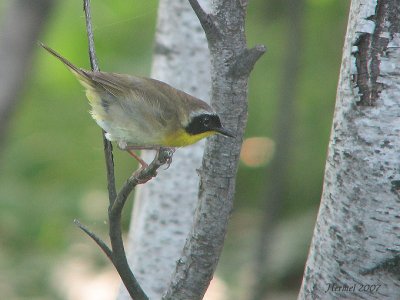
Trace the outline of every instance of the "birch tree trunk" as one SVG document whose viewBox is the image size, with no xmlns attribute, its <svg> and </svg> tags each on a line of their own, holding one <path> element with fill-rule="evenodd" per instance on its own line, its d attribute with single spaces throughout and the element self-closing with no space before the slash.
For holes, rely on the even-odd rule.
<svg viewBox="0 0 400 300">
<path fill-rule="evenodd" d="M 136 193 L 129 234 L 129 247 L 127 252 L 128 260 L 140 284 L 150 299 L 159 299 L 166 290 L 193 222 L 194 211 L 197 200 L 199 178 L 196 171 L 200 166 L 204 148 L 204 142 L 200 142 L 194 145 L 179 149 L 175 152 L 171 166 L 167 171 L 160 170 L 158 176 L 146 184 L 139 186 Z M 152 72 L 151 77 L 164 81 L 199 98 L 209 102 L 211 85 L 209 52 L 205 35 L 196 16 L 187 0 L 160 0 L 159 5 Z M 147 161 L 151 161 L 154 156 L 154 152 L 150 151 L 143 153 L 142 157 Z M 131 299 L 123 286 L 123 290 L 118 299 Z M 208 0 L 203 0 L 202 4 L 208 8 Z"/>
<path fill-rule="evenodd" d="M 400 299 L 400 115 L 400 2 L 396 0 L 352 0 L 337 95 L 337 100 L 326 166 L 324 186 L 320 208 L 300 293 L 298 299 Z"/>
</svg>

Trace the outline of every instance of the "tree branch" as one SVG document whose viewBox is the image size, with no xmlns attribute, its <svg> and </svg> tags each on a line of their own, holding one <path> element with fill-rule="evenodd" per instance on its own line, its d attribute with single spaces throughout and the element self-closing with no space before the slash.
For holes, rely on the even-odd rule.
<svg viewBox="0 0 400 300">
<path fill-rule="evenodd" d="M 217 0 L 213 1 L 216 9 L 212 23 L 218 33 L 218 39 L 214 40 L 207 25 L 208 18 L 195 0 L 188 0 L 195 11 L 206 33 L 211 56 L 212 72 L 212 98 L 211 102 L 227 128 L 235 129 L 236 139 L 229 139 L 219 136 L 210 137 L 207 141 L 200 176 L 200 184 L 198 196 L 198 205 L 196 209 L 193 226 L 184 246 L 181 257 L 178 262 L 169 287 L 163 298 L 165 300 L 198 300 L 202 298 L 215 271 L 223 246 L 230 214 L 233 208 L 233 198 L 235 187 L 235 182 L 242 139 L 247 121 L 247 101 L 248 79 L 248 75 L 257 59 L 265 52 L 264 47 L 258 46 L 251 50 L 247 49 L 244 26 L 244 20 L 246 12 L 246 1 L 233 1 Z M 239 79 L 230 74 L 235 67 L 237 73 L 242 75 Z M 239 59 L 244 59 L 246 63 L 238 64 Z"/>
<path fill-rule="evenodd" d="M 124 206 L 129 195 L 139 183 L 147 182 L 157 175 L 156 170 L 163 165 L 170 162 L 173 154 L 173 150 L 166 148 L 161 148 L 157 153 L 156 157 L 147 168 L 143 169 L 129 177 L 121 189 L 113 203 L 109 207 L 109 234 L 112 247 L 112 251 L 113 263 L 125 285 L 130 295 L 134 299 L 149 299 L 144 293 L 129 267 L 127 260 L 122 237 L 121 222 L 121 214 Z"/>
<path fill-rule="evenodd" d="M 193 10 L 197 16 L 203 29 L 206 34 L 207 38 L 208 41 L 219 38 L 220 33 L 218 27 L 217 27 L 213 18 L 211 14 L 206 13 L 200 5 L 197 0 L 188 0 Z"/>
<path fill-rule="evenodd" d="M 105 160 L 106 164 L 107 176 L 108 189 L 110 206 L 116 197 L 115 176 L 114 174 L 113 149 L 111 142 L 106 139 L 105 134 L 105 130 L 102 131 L 104 150 Z M 94 72 L 100 71 L 97 60 L 96 52 L 95 51 L 94 38 L 91 20 L 90 0 L 83 0 L 83 7 L 85 14 L 86 28 L 88 40 L 88 48 L 91 67 Z"/>
<path fill-rule="evenodd" d="M 134 205 L 132 212 L 132 218 L 128 238 L 132 247 L 126 247 L 128 261 L 136 270 L 140 269 L 140 273 L 135 274 L 150 299 L 160 299 L 168 287 L 171 275 L 175 269 L 176 261 L 180 257 L 185 241 L 193 222 L 193 213 L 198 201 L 197 197 L 199 178 L 195 170 L 200 167 L 205 144 L 201 142 L 181 149 L 174 155 L 174 160 L 169 172 L 162 172 L 153 180 L 145 185 L 139 185 L 135 192 Z M 181 1 L 159 0 L 154 52 L 151 77 L 163 81 L 200 99 L 209 100 L 211 87 L 209 50 L 204 32 L 198 19 L 188 1 Z M 129 294 L 122 288 L 119 300 L 129 300 Z M 210 0 L 201 0 L 200 4 L 207 12 Z M 157 260 L 155 269 L 155 256 Z M 158 217 L 154 218 L 155 213 Z"/>
<path fill-rule="evenodd" d="M 114 167 L 111 143 L 105 137 L 105 132 L 103 131 L 104 150 L 106 163 L 109 197 L 109 234 L 111 242 L 112 250 L 110 250 L 103 241 L 78 221 L 75 222 L 81 229 L 93 239 L 111 260 L 119 274 L 131 297 L 138 300 L 146 300 L 148 298 L 142 289 L 131 271 L 126 258 L 122 236 L 121 223 L 121 213 L 128 197 L 137 184 L 148 181 L 155 176 L 158 168 L 171 160 L 173 152 L 169 149 L 160 149 L 156 157 L 148 167 L 133 175 L 126 182 L 117 196 L 115 185 Z M 90 63 L 93 71 L 98 73 L 99 69 L 96 57 L 92 27 L 91 23 L 90 0 L 84 0 L 84 8 L 86 20 L 86 27 L 88 38 Z"/>
<path fill-rule="evenodd" d="M 236 62 L 231 66 L 230 70 L 230 74 L 234 76 L 240 77 L 241 76 L 247 76 L 249 75 L 258 59 L 266 52 L 266 47 L 263 45 L 256 45 L 256 46 L 250 49 L 245 49 L 241 55 L 240 55 L 236 58 Z"/>
<path fill-rule="evenodd" d="M 83 3 L 83 9 L 85 13 L 86 27 L 87 34 L 88 38 L 88 47 L 90 62 L 92 70 L 92 71 L 96 72 L 100 71 L 98 64 L 96 55 L 95 51 L 94 40 L 92 25 L 91 21 L 91 17 L 90 0 L 84 0 Z"/>
<path fill-rule="evenodd" d="M 75 225 L 76 225 L 84 232 L 96 242 L 96 243 L 103 251 L 112 262 L 112 252 L 108 246 L 94 233 L 87 228 L 86 226 L 81 223 L 80 222 L 79 220 L 75 219 L 74 221 Z"/>
<path fill-rule="evenodd" d="M 106 139 L 104 130 L 102 130 L 102 134 L 105 160 L 106 165 L 107 179 L 107 187 L 109 195 L 109 201 L 110 205 L 112 205 L 117 196 L 115 182 L 114 167 L 113 154 L 113 150 L 112 143 Z"/>
<path fill-rule="evenodd" d="M 135 173 L 130 177 L 127 180 L 121 189 L 116 198 L 112 206 L 110 206 L 110 214 L 115 215 L 120 214 L 127 199 L 127 198 L 134 188 L 139 184 L 148 181 L 157 175 L 157 170 L 162 166 L 170 162 L 173 154 L 173 150 L 169 148 L 160 148 L 156 156 L 149 166 L 137 173 Z"/>
</svg>

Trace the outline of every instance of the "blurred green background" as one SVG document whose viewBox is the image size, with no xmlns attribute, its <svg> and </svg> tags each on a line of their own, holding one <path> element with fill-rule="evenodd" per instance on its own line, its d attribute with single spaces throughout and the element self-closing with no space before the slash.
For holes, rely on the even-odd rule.
<svg viewBox="0 0 400 300">
<path fill-rule="evenodd" d="M 96 298 L 74 294 L 67 279 L 85 273 L 88 281 L 107 273 L 98 282 L 109 279 L 114 291 L 118 284 L 109 263 L 95 245 L 74 226 L 72 222 L 76 217 L 106 238 L 107 234 L 106 218 L 107 202 L 102 144 L 100 130 L 87 113 L 89 108 L 81 86 L 65 68 L 37 46 L 34 51 L 33 63 L 21 92 L 18 105 L 12 117 L 0 154 L 0 299 L 104 299 L 105 293 Z M 288 299 L 294 299 L 299 286 L 320 198 L 326 152 L 334 106 L 335 95 L 348 10 L 348 1 L 326 0 L 306 0 L 302 11 L 301 42 L 299 46 L 299 64 L 297 84 L 286 89 L 295 89 L 293 128 L 288 155 L 283 202 L 277 212 L 268 261 L 268 296 L 284 292 Z M 277 119 L 282 117 L 278 110 L 288 34 L 290 0 L 251 0 L 248 7 L 247 34 L 249 46 L 261 43 L 267 45 L 267 52 L 256 65 L 251 75 L 249 90 L 249 119 L 245 137 L 267 137 L 268 145 L 274 144 Z M 105 70 L 148 76 L 150 71 L 157 7 L 157 1 L 124 0 L 91 1 L 95 39 L 100 67 Z M 226 299 L 245 299 L 255 279 L 252 264 L 259 239 L 258 233 L 264 215 L 262 211 L 268 198 L 266 186 L 270 164 L 265 160 L 250 166 L 244 158 L 238 173 L 235 209 L 217 275 Z M 81 1 L 58 1 L 48 18 L 39 39 L 57 50 L 77 65 L 88 68 L 87 45 Z M 130 156 L 115 150 L 117 179 L 120 184 L 132 171 L 134 163 Z M 264 147 L 260 144 L 253 155 L 273 158 L 273 147 Z M 4 18 L 13 0 L 4 0 L 0 5 L 0 15 Z M 128 228 L 131 203 L 125 210 L 124 227 Z"/>
</svg>

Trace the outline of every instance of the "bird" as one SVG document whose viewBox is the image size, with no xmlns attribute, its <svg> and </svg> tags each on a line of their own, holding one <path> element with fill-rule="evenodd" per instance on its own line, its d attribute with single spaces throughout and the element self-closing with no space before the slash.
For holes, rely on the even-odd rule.
<svg viewBox="0 0 400 300">
<path fill-rule="evenodd" d="M 199 99 L 156 79 L 116 73 L 99 71 L 91 71 L 77 67 L 57 52 L 43 43 L 39 43 L 42 47 L 59 60 L 71 71 L 86 90 L 86 96 L 91 107 L 90 115 L 105 132 L 106 139 L 112 142 L 116 142 L 119 148 L 128 152 L 141 164 L 141 169 L 147 168 L 147 163 L 136 154 L 133 150 L 160 150 L 160 148 L 169 148 L 173 149 L 190 145 L 195 143 L 202 139 L 217 133 L 234 139 L 234 134 L 223 127 L 219 116 L 211 106 Z"/>
</svg>

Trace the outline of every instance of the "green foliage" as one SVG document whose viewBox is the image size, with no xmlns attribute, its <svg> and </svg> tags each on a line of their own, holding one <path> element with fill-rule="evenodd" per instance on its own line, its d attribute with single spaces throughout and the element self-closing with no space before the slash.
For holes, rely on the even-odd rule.
<svg viewBox="0 0 400 300">
<path fill-rule="evenodd" d="M 106 218 L 106 193 L 104 165 L 100 130 L 87 112 L 89 107 L 81 87 L 65 68 L 38 47 L 21 103 L 12 121 L 5 148 L 0 152 L 0 290 L 7 286 L 7 299 L 66 299 L 56 292 L 51 278 L 56 262 L 77 242 L 91 243 L 72 224 L 73 218 L 88 220 L 95 230 L 106 231 L 102 223 Z M 342 1 L 310 1 L 306 5 L 304 20 L 304 36 L 296 103 L 296 128 L 291 152 L 289 176 L 287 180 L 287 200 L 284 205 L 284 216 L 288 218 L 300 213 L 305 213 L 318 205 L 322 185 L 324 164 L 333 110 L 348 4 Z M 152 49 L 157 9 L 157 1 L 107 1 L 93 1 L 92 6 L 95 39 L 100 68 L 109 71 L 146 75 L 150 73 Z M 247 24 L 249 46 L 259 43 L 267 45 L 268 51 L 255 67 L 250 80 L 249 119 L 246 137 L 259 136 L 272 136 L 276 119 L 278 93 L 281 79 L 287 17 L 280 1 L 250 0 Z M 43 35 L 40 39 L 79 66 L 89 69 L 83 10 L 79 1 L 59 1 Z M 231 232 L 226 255 L 239 247 L 250 253 L 255 245 L 243 245 L 237 238 L 244 229 L 236 224 L 244 223 L 253 232 L 260 215 L 258 210 L 264 200 L 266 167 L 249 168 L 242 163 L 237 182 L 236 211 L 232 229 L 242 229 Z M 136 167 L 136 163 L 128 154 L 115 150 L 117 177 L 119 185 Z M 241 278 L 243 272 L 232 271 L 228 259 L 224 258 L 220 271 L 232 284 Z M 125 227 L 128 222 L 129 213 L 125 214 Z M 98 251 L 93 243 L 93 252 Z M 243 260 L 239 269 L 246 264 Z"/>
</svg>

